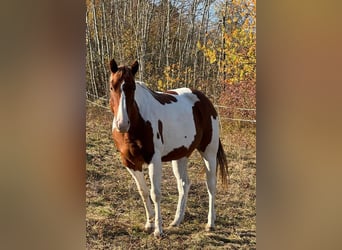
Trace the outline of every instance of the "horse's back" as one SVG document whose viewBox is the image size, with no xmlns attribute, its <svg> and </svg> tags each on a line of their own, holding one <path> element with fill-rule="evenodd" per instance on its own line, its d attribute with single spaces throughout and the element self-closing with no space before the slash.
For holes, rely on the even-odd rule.
<svg viewBox="0 0 342 250">
<path fill-rule="evenodd" d="M 179 89 L 174 89 L 169 91 L 169 93 L 164 93 L 167 95 L 172 95 L 178 100 L 171 104 L 165 105 L 164 110 L 160 116 L 160 120 L 162 124 L 163 130 L 163 134 L 164 142 L 162 146 L 163 150 L 163 155 L 167 155 L 171 152 L 184 147 L 188 149 L 190 148 L 195 138 L 196 134 L 196 128 L 195 121 L 193 117 L 194 112 L 193 108 L 195 103 L 199 101 L 197 97 L 193 95 L 190 89 L 186 88 Z M 173 92 L 178 94 L 172 94 Z"/>
<path fill-rule="evenodd" d="M 191 153 L 196 148 L 203 152 L 206 149 L 207 145 L 214 141 L 218 141 L 218 128 L 217 113 L 211 101 L 201 92 L 197 90 L 192 90 L 188 88 L 180 88 L 171 90 L 167 93 L 175 96 L 178 101 L 169 106 L 169 110 L 165 113 L 163 121 L 164 145 L 162 145 L 164 153 L 166 155 L 182 148 L 187 149 L 187 155 Z M 173 157 L 166 157 L 169 159 Z"/>
<path fill-rule="evenodd" d="M 214 107 L 210 101 L 202 92 L 185 88 L 172 89 L 166 92 L 156 92 L 149 89 L 144 85 L 139 82 L 136 92 L 136 100 L 141 116 L 145 122 L 149 122 L 154 132 L 153 140 L 153 144 L 156 150 L 159 151 L 164 161 L 172 160 L 181 157 L 187 156 L 196 148 L 202 151 L 214 140 L 215 142 L 218 132 L 217 113 Z"/>
</svg>

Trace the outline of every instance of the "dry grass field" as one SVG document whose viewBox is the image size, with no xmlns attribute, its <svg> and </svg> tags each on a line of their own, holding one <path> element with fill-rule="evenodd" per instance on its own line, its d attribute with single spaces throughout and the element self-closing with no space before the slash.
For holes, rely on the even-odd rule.
<svg viewBox="0 0 342 250">
<path fill-rule="evenodd" d="M 86 146 L 87 167 L 86 202 L 87 249 L 228 249 L 256 249 L 256 132 L 255 126 L 243 126 L 234 122 L 225 121 L 221 133 L 221 139 L 228 158 L 229 166 L 229 183 L 228 188 L 224 189 L 219 181 L 217 186 L 216 209 L 217 215 L 216 230 L 212 232 L 205 232 L 208 208 L 208 196 L 205 184 L 205 176 L 202 171 L 203 163 L 198 153 L 194 153 L 191 157 L 189 165 L 189 174 L 191 181 L 191 185 L 184 222 L 179 227 L 168 229 L 167 227 L 173 219 L 176 210 L 178 195 L 176 183 L 170 163 L 164 163 L 163 172 L 161 209 L 165 236 L 161 239 L 155 239 L 153 235 L 143 231 L 145 220 L 145 211 L 134 180 L 121 164 L 119 155 L 114 146 L 111 136 L 112 114 L 105 108 L 87 105 Z"/>
</svg>

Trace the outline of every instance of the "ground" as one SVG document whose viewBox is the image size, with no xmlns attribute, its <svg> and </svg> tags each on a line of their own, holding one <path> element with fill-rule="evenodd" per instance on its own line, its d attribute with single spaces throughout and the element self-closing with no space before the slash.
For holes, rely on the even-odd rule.
<svg viewBox="0 0 342 250">
<path fill-rule="evenodd" d="M 168 229 L 167 226 L 172 222 L 176 209 L 178 196 L 176 183 L 170 163 L 164 163 L 163 168 L 161 211 L 165 236 L 161 239 L 155 239 L 152 234 L 146 233 L 143 229 L 145 222 L 145 214 L 144 207 L 133 179 L 121 164 L 119 154 L 115 148 L 111 135 L 112 115 L 108 109 L 92 105 L 87 105 L 86 142 L 87 171 L 86 198 L 86 223 L 87 249 L 246 249 L 256 249 L 256 173 L 255 126 L 233 123 L 222 119 L 221 139 L 229 161 L 229 183 L 226 189 L 218 181 L 216 201 L 216 229 L 212 232 L 205 232 L 208 209 L 208 196 L 205 184 L 205 176 L 202 171 L 203 163 L 197 152 L 192 155 L 189 162 L 189 174 L 191 181 L 191 185 L 184 222 L 178 227 Z M 146 168 L 144 172 L 147 178 Z"/>
</svg>

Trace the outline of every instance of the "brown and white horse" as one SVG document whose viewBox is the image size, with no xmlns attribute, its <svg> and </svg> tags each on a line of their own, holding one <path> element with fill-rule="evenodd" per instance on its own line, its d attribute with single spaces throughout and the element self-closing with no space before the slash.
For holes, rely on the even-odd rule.
<svg viewBox="0 0 342 250">
<path fill-rule="evenodd" d="M 219 137 L 219 129 L 217 112 L 212 104 L 204 94 L 198 91 L 185 88 L 175 89 L 164 93 L 151 91 L 141 82 L 135 81 L 134 77 L 139 68 L 137 60 L 130 67 L 122 66 L 118 67 L 114 59 L 110 63 L 110 106 L 114 116 L 112 128 L 113 137 L 117 148 L 121 153 L 122 162 L 135 180 L 145 207 L 147 220 L 145 230 L 154 230 L 154 236 L 162 236 L 162 222 L 160 206 L 161 194 L 162 161 L 172 161 L 172 168 L 177 181 L 179 196 L 175 217 L 170 226 L 177 226 L 183 221 L 190 184 L 187 172 L 187 162 L 190 155 L 195 149 L 199 151 L 205 162 L 206 182 L 209 195 L 209 205 L 208 220 L 206 230 L 214 229 L 215 215 L 214 203 L 216 190 L 216 179 L 217 165 L 219 165 L 223 182 L 227 181 L 227 161 Z M 147 164 L 151 183 L 150 195 L 142 170 L 144 164 Z M 154 206 L 154 211 L 150 199 L 152 199 Z"/>
</svg>

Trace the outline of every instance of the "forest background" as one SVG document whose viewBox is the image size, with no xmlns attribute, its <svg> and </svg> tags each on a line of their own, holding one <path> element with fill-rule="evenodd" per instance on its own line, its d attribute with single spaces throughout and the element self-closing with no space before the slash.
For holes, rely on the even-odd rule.
<svg viewBox="0 0 342 250">
<path fill-rule="evenodd" d="M 113 0 L 109 1 L 99 0 L 87 0 L 86 27 L 86 34 L 87 56 L 86 60 L 87 100 L 101 102 L 106 106 L 108 102 L 108 63 L 113 58 L 121 64 L 131 64 L 134 60 L 138 60 L 140 67 L 137 79 L 143 81 L 152 89 L 162 91 L 169 89 L 181 87 L 188 87 L 201 90 L 218 106 L 225 106 L 219 113 L 231 119 L 237 118 L 256 121 L 256 101 L 255 97 L 256 87 L 256 0 L 151 0 Z"/>
<path fill-rule="evenodd" d="M 256 0 L 130 0 L 87 0 L 86 27 L 86 43 L 87 47 L 86 70 L 87 105 L 86 134 L 87 179 L 86 188 L 87 214 L 86 218 L 87 232 L 87 249 L 256 249 L 256 86 Z M 179 227 L 173 229 L 165 228 L 166 236 L 160 241 L 143 231 L 144 209 L 133 179 L 123 167 L 111 137 L 111 126 L 113 117 L 108 106 L 108 92 L 109 62 L 113 57 L 120 64 L 130 65 L 136 59 L 140 66 L 136 79 L 144 82 L 152 89 L 158 91 L 181 87 L 188 87 L 201 90 L 211 99 L 219 113 L 221 130 L 220 137 L 227 156 L 229 177 L 229 189 L 224 189 L 219 182 L 217 189 L 217 219 L 215 232 L 204 233 L 204 226 L 207 215 L 208 200 L 203 174 L 203 162 L 196 151 L 189 159 L 189 177 L 192 182 L 184 223 Z M 167 162 L 163 164 L 163 191 L 162 212 L 165 226 L 171 221 L 178 199 L 175 179 Z M 145 176 L 149 185 L 145 168 Z"/>
</svg>

